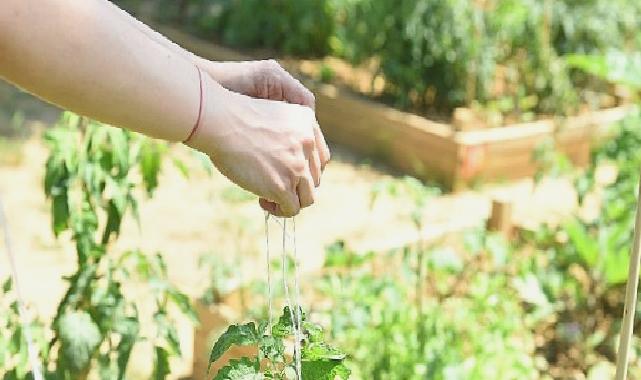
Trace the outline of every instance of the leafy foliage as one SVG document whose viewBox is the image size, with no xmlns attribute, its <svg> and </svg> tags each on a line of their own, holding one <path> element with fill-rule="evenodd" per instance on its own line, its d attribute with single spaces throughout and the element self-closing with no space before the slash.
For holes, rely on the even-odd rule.
<svg viewBox="0 0 641 380">
<path fill-rule="evenodd" d="M 577 352 L 577 356 L 555 355 L 548 358 L 553 365 L 593 368 L 594 373 L 602 373 L 608 361 L 613 361 L 615 356 L 614 347 L 619 326 L 611 323 L 610 319 L 619 318 L 623 308 L 624 285 L 627 279 L 630 248 L 632 244 L 635 211 L 637 207 L 637 189 L 641 164 L 641 134 L 639 130 L 641 118 L 636 109 L 629 117 L 614 126 L 609 137 L 605 139 L 593 150 L 590 164 L 587 170 L 575 174 L 575 186 L 581 211 L 559 225 L 544 226 L 537 230 L 523 232 L 522 243 L 536 246 L 540 253 L 521 269 L 530 273 L 532 283 L 538 283 L 546 304 L 552 306 L 557 316 L 554 323 L 542 323 L 538 328 L 548 331 L 554 329 L 557 333 L 548 345 L 561 352 Z M 568 57 L 569 64 L 605 81 L 614 82 L 638 92 L 639 85 L 634 73 L 638 70 L 638 54 L 612 53 L 603 56 L 595 55 L 575 55 Z"/>
<path fill-rule="evenodd" d="M 98 327 L 93 321 L 90 315 L 83 311 L 73 311 L 65 313 L 59 320 L 58 328 L 61 344 L 61 358 L 69 369 L 74 374 L 78 374 L 87 369 L 94 353 L 101 341 L 100 331 Z"/>
<path fill-rule="evenodd" d="M 636 90 L 641 90 L 641 53 L 624 53 L 620 51 L 610 51 L 604 55 L 570 55 L 566 57 L 568 64 L 572 67 L 580 69 L 590 74 L 610 82 L 624 85 Z"/>
<path fill-rule="evenodd" d="M 427 276 L 418 276 L 419 270 L 416 266 L 417 247 L 412 247 L 369 259 L 348 272 L 329 267 L 327 273 L 319 284 L 319 293 L 335 300 L 330 309 L 324 310 L 332 326 L 332 340 L 352 353 L 349 359 L 356 378 L 379 379 L 437 379 L 533 378 L 537 372 L 534 361 L 534 340 L 518 296 L 511 284 L 510 265 L 513 257 L 511 248 L 497 236 L 474 232 L 466 237 L 468 251 L 461 252 L 453 248 L 426 248 L 424 264 L 428 270 Z M 447 261 L 442 259 L 447 254 L 461 261 L 461 265 L 450 265 L 455 259 Z M 354 255 L 347 249 L 343 249 L 343 255 Z M 424 286 L 415 286 L 416 281 L 422 281 Z"/>
<path fill-rule="evenodd" d="M 333 54 L 355 63 L 366 61 L 377 63 L 376 75 L 385 78 L 385 97 L 397 106 L 418 111 L 432 110 L 448 112 L 459 106 L 471 106 L 482 111 L 489 121 L 498 123 L 505 117 L 528 119 L 536 112 L 563 114 L 574 111 L 580 102 L 599 107 L 601 100 L 597 93 L 611 92 L 602 82 L 589 80 L 583 73 L 571 70 L 562 56 L 579 54 L 601 54 L 612 49 L 624 51 L 641 47 L 638 31 L 641 26 L 641 4 L 634 0 L 493 0 L 477 2 L 466 0 L 184 0 L 177 1 L 156 0 L 153 4 L 159 19 L 176 23 L 201 35 L 215 36 L 230 46 L 249 48 L 265 48 L 282 53 L 312 57 Z M 325 69 L 320 74 L 326 81 L 332 74 Z"/>
<path fill-rule="evenodd" d="M 288 361 L 285 349 L 285 341 L 293 337 L 293 324 L 289 307 L 285 307 L 276 324 L 268 332 L 266 323 L 261 323 L 258 327 L 252 322 L 242 325 L 232 325 L 218 339 L 214 345 L 210 354 L 209 365 L 217 361 L 234 345 L 245 346 L 254 346 L 258 348 L 258 356 L 253 358 L 232 359 L 215 374 L 214 380 L 255 379 L 288 379 L 295 375 L 294 364 Z M 342 363 L 346 356 L 341 351 L 325 343 L 321 327 L 306 320 L 304 313 L 301 313 L 304 336 L 302 342 L 301 354 L 302 360 L 302 377 L 307 380 L 320 380 L 349 379 L 350 370 Z"/>
<path fill-rule="evenodd" d="M 261 380 L 265 378 L 260 374 L 258 362 L 245 358 L 238 359 L 231 359 L 229 363 L 218 372 L 214 380 Z"/>
<path fill-rule="evenodd" d="M 230 325 L 227 330 L 216 342 L 212 349 L 209 360 L 210 364 L 216 361 L 233 345 L 252 345 L 258 343 L 260 339 L 259 334 L 254 323 L 252 322 L 244 325 Z"/>
<path fill-rule="evenodd" d="M 333 34 L 335 25 L 330 1 L 324 0 L 191 0 L 173 1 L 161 0 L 156 5 L 156 17 L 161 20 L 178 23 L 200 35 L 209 36 L 215 35 L 225 43 L 233 46 L 247 48 L 265 48 L 287 54 L 309 56 L 322 56 L 330 51 L 330 38 Z"/>
<path fill-rule="evenodd" d="M 139 342 L 147 341 L 154 346 L 154 379 L 165 379 L 170 372 L 168 357 L 182 355 L 175 325 L 167 310 L 172 305 L 195 321 L 196 317 L 187 296 L 168 282 L 166 265 L 161 255 L 148 255 L 136 250 L 118 254 L 112 250 L 113 242 L 117 239 L 124 219 L 128 214 L 138 219 L 138 204 L 137 189 L 143 189 L 150 197 L 156 188 L 165 145 L 123 130 L 103 125 L 66 112 L 55 127 L 47 131 L 45 139 L 50 148 L 44 179 L 44 193 L 51 201 L 52 230 L 57 237 L 69 236 L 75 244 L 77 265 L 76 272 L 64 278 L 69 282 L 68 290 L 60 301 L 54 318 L 50 326 L 52 338 L 46 350 L 41 353 L 47 368 L 55 368 L 46 378 L 65 379 L 87 379 L 93 371 L 102 379 L 124 379 L 133 347 Z M 136 302 L 123 291 L 123 282 L 134 278 L 148 285 L 155 307 L 152 321 L 156 336 L 143 336 L 140 332 L 141 323 L 146 322 L 139 313 Z"/>
<path fill-rule="evenodd" d="M 20 320 L 17 300 L 13 291 L 13 285 L 12 280 L 8 279 L 3 282 L 0 291 L 0 308 L 3 312 L 0 315 L 0 372 L 3 376 L 2 379 L 24 379 L 32 376 L 29 364 L 27 343 L 25 339 L 24 328 L 29 329 L 30 335 L 34 343 L 38 355 L 44 356 L 48 354 L 48 349 L 44 334 L 44 330 L 41 322 L 37 320 L 28 320 L 26 325 L 23 325 Z"/>
</svg>

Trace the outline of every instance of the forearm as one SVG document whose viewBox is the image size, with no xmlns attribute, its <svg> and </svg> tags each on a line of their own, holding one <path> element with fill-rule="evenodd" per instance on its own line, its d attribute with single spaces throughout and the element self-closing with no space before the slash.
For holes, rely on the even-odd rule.
<svg viewBox="0 0 641 380">
<path fill-rule="evenodd" d="M 210 61 L 193 54 L 149 27 L 112 3 L 104 0 L 105 6 L 117 17 L 130 24 L 135 29 L 147 36 L 153 42 L 192 62 L 199 67 L 222 86 L 232 91 L 255 97 L 277 100 L 284 100 L 288 102 L 314 107 L 315 102 L 313 94 L 275 62 L 269 61 L 223 62 Z"/>
<path fill-rule="evenodd" d="M 110 1 L 104 1 L 105 6 L 117 17 L 127 22 L 134 28 L 148 37 L 149 39 L 171 51 L 177 55 L 181 56 L 204 69 L 209 61 L 198 56 L 183 48 L 160 33 L 154 30 L 143 22 L 137 19 Z"/>
<path fill-rule="evenodd" d="M 216 81 L 226 88 L 236 92 L 244 93 L 253 96 L 260 97 L 256 90 L 255 75 L 257 70 L 263 70 L 262 76 L 265 81 L 270 80 L 266 77 L 277 75 L 283 75 L 283 72 L 276 72 L 280 67 L 276 68 L 268 65 L 267 62 L 259 62 L 259 64 L 267 64 L 262 68 L 258 67 L 256 61 L 249 61 L 221 62 L 208 60 L 190 52 L 139 20 L 135 18 L 111 2 L 105 1 L 105 5 L 119 18 L 127 22 L 134 28 L 145 35 L 152 41 L 162 46 L 176 54 L 192 62 L 208 74 Z"/>
<path fill-rule="evenodd" d="M 111 12 L 105 12 L 105 0 L 4 0 L 0 12 L 0 76 L 52 103 L 104 122 L 125 127 L 151 136 L 178 142 L 187 136 L 197 117 L 199 102 L 198 73 L 192 62 L 184 56 L 150 40 L 147 35 L 135 30 L 127 21 Z"/>
</svg>

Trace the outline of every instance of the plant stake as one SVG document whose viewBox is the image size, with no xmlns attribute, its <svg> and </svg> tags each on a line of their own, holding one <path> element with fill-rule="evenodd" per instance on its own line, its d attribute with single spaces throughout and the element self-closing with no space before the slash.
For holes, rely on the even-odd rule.
<svg viewBox="0 0 641 380">
<path fill-rule="evenodd" d="M 641 252 L 640 248 L 641 242 L 641 207 L 639 207 L 639 199 L 641 199 L 641 178 L 638 188 L 639 196 L 637 200 L 637 207 L 635 220 L 634 237 L 633 245 L 629 263 L 629 271 L 627 283 L 622 328 L 621 326 L 615 380 L 626 380 L 629 351 L 631 342 L 637 297 L 637 288 L 639 277 L 639 270 L 641 258 Z"/>
<path fill-rule="evenodd" d="M 18 279 L 18 275 L 12 248 L 10 237 L 8 224 L 2 201 L 0 198 L 0 222 L 4 235 L 5 248 L 8 259 L 11 272 L 11 276 L 18 306 L 18 312 L 23 335 L 27 345 L 28 356 L 32 369 L 32 375 L 35 380 L 43 380 L 42 369 L 42 364 L 38 355 L 38 351 L 33 341 L 31 334 L 30 327 L 28 323 L 24 303 L 22 296 Z"/>
</svg>

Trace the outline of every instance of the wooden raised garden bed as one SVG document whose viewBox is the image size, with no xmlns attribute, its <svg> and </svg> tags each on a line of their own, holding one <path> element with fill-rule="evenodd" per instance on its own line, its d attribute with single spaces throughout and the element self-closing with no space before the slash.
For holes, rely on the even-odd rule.
<svg viewBox="0 0 641 380">
<path fill-rule="evenodd" d="M 478 181 L 502 181 L 529 177 L 535 173 L 537 166 L 533 159 L 534 150 L 545 140 L 553 138 L 558 149 L 567 155 L 576 166 L 584 166 L 588 161 L 591 144 L 600 128 L 622 119 L 628 111 L 627 107 L 619 107 L 591 112 L 557 121 L 549 119 L 485 129 L 457 128 L 450 124 L 430 120 L 424 117 L 400 111 L 336 86 L 323 84 L 302 78 L 306 85 L 314 90 L 317 102 L 317 117 L 328 140 L 347 147 L 359 153 L 378 158 L 399 171 L 425 180 L 436 181 L 453 190 L 464 188 Z M 204 57 L 217 60 L 241 60 L 253 58 L 230 49 L 200 40 L 171 28 L 160 27 L 161 31 L 178 43 Z M 283 64 L 292 71 L 296 72 L 297 65 Z"/>
</svg>

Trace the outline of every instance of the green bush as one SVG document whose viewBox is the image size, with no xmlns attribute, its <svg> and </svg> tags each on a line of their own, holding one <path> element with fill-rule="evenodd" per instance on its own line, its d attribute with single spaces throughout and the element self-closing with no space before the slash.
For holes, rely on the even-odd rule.
<svg viewBox="0 0 641 380">
<path fill-rule="evenodd" d="M 417 249 L 409 249 L 391 254 L 383 259 L 370 257 L 362 260 L 339 245 L 333 246 L 327 254 L 326 269 L 328 274 L 319 282 L 320 292 L 334 300 L 326 318 L 331 323 L 332 338 L 348 351 L 355 378 L 383 380 L 400 379 L 537 379 L 538 371 L 535 365 L 534 339 L 528 319 L 518 294 L 511 286 L 511 277 L 504 268 L 509 250 L 501 240 L 494 236 L 473 233 L 469 238 L 479 244 L 463 255 L 447 246 L 422 252 Z M 421 293 L 417 294 L 415 288 L 419 279 L 416 256 L 426 254 L 424 264 L 428 274 L 419 282 Z M 368 267 L 372 260 L 379 262 L 384 273 L 374 273 Z M 488 259 L 493 267 L 480 269 L 477 261 Z M 336 270 L 335 263 L 352 263 L 348 270 Z"/>
<path fill-rule="evenodd" d="M 263 47 L 278 50 L 288 54 L 303 55 L 323 55 L 329 52 L 328 40 L 333 33 L 333 23 L 331 9 L 327 1 L 323 0 L 238 0 L 226 2 L 221 15 L 220 31 L 224 41 L 235 46 L 252 47 Z"/>
<path fill-rule="evenodd" d="M 613 46 L 627 47 L 640 45 L 638 33 L 641 8 L 638 3 L 630 0 L 610 1 L 576 1 L 572 0 L 544 1 L 490 0 L 482 3 L 465 0 L 357 0 L 343 3 L 340 26 L 337 35 L 340 41 L 339 53 L 356 63 L 372 57 L 380 59 L 380 72 L 386 79 L 386 92 L 398 106 L 420 110 L 432 108 L 447 110 L 476 101 L 501 111 L 531 111 L 561 113 L 575 106 L 580 94 L 574 87 L 587 86 L 580 75 L 572 75 L 559 56 L 568 53 L 603 51 Z"/>
<path fill-rule="evenodd" d="M 177 23 L 201 36 L 219 38 L 222 42 L 231 46 L 245 48 L 264 48 L 287 54 L 302 56 L 321 56 L 329 53 L 329 41 L 334 32 L 334 18 L 331 5 L 328 0 L 189 0 L 175 1 L 159 0 L 156 6 L 156 17 L 162 21 L 168 21 Z"/>
<path fill-rule="evenodd" d="M 379 72 L 385 79 L 385 96 L 398 107 L 419 111 L 433 110 L 450 112 L 455 107 L 479 104 L 488 110 L 503 114 L 521 115 L 534 112 L 562 114 L 572 112 L 579 103 L 593 103 L 591 92 L 609 90 L 581 73 L 570 70 L 561 57 L 565 55 L 604 52 L 609 49 L 625 50 L 641 47 L 641 3 L 634 0 L 491 0 L 479 2 L 465 0 L 152 0 L 155 17 L 161 21 L 176 23 L 184 28 L 207 38 L 216 38 L 228 45 L 243 48 L 263 48 L 290 55 L 312 57 L 334 54 L 356 63 L 372 58 L 379 62 Z M 119 0 L 126 4 L 139 0 Z"/>
<path fill-rule="evenodd" d="M 553 9 L 553 41 L 555 49 L 561 54 L 578 53 L 592 54 L 601 53 L 610 49 L 624 50 L 641 46 L 641 35 L 639 31 L 641 27 L 641 2 L 633 0 L 559 0 L 550 2 Z"/>
<path fill-rule="evenodd" d="M 169 281 L 166 263 L 161 254 L 149 255 L 137 250 L 121 252 L 113 246 L 120 234 L 122 222 L 129 216 L 140 224 L 138 213 L 139 195 L 143 189 L 151 197 L 156 188 L 166 146 L 133 133 L 101 124 L 66 112 L 55 126 L 46 131 L 45 140 L 49 148 L 44 175 L 44 192 L 50 202 L 51 226 L 55 237 L 70 239 L 73 244 L 77 265 L 75 272 L 63 277 L 69 286 L 58 304 L 53 320 L 44 325 L 34 320 L 38 353 L 43 363 L 44 379 L 79 380 L 98 377 L 102 379 L 124 379 L 133 349 L 140 344 L 147 344 L 153 348 L 153 379 L 166 379 L 171 371 L 169 359 L 182 356 L 174 318 L 169 308 L 175 308 L 196 323 L 196 316 L 188 297 Z M 0 318 L 0 374 L 9 374 L 4 379 L 27 378 L 26 347 L 17 315 L 17 304 L 12 298 L 10 282 L 5 282 L 0 297 L 10 303 L 11 312 L 4 318 Z M 124 285 L 133 281 L 145 285 L 153 307 L 141 313 L 138 300 Z M 43 345 L 41 335 L 46 335 L 51 340 Z M 3 356 L 14 360 L 4 361 Z M 144 323 L 150 330 L 142 329 Z"/>
</svg>

